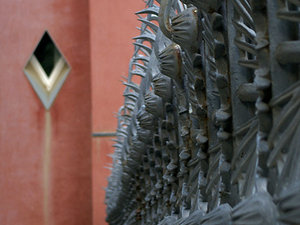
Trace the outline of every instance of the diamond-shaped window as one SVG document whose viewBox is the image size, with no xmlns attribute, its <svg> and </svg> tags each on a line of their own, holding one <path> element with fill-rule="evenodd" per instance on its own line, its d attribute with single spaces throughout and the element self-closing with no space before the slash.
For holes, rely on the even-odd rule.
<svg viewBox="0 0 300 225">
<path fill-rule="evenodd" d="M 70 70 L 70 66 L 65 59 L 58 49 L 54 42 L 47 31 L 46 31 L 37 46 L 26 65 L 24 71 L 32 86 L 42 102 L 46 109 L 50 108 L 55 98 L 63 84 Z"/>
</svg>

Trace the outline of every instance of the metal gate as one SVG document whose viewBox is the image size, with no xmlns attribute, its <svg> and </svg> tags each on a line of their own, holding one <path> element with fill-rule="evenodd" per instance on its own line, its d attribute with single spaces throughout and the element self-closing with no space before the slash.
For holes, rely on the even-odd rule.
<svg viewBox="0 0 300 225">
<path fill-rule="evenodd" d="M 139 36 L 134 38 L 135 52 L 130 62 L 128 77 L 125 82 L 124 103 L 120 110 L 112 172 L 106 192 L 107 220 L 110 224 L 199 224 L 212 225 L 245 224 L 261 225 L 288 224 L 300 224 L 300 87 L 299 74 L 300 52 L 299 27 L 300 17 L 300 0 L 163 0 L 159 1 L 147 0 L 145 9 L 136 13 L 142 23 Z M 141 83 L 133 82 L 140 76 Z"/>
</svg>

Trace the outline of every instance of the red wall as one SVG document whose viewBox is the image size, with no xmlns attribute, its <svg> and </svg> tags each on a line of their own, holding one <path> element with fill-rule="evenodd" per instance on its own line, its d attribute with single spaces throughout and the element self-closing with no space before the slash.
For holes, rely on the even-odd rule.
<svg viewBox="0 0 300 225">
<path fill-rule="evenodd" d="M 91 63 L 92 91 L 92 132 L 115 132 L 117 125 L 117 121 L 114 113 L 118 112 L 119 107 L 123 104 L 123 92 L 124 88 L 121 76 L 127 76 L 128 72 L 129 61 L 133 53 L 132 37 L 139 35 L 139 31 L 135 28 L 140 25 L 134 13 L 144 8 L 146 4 L 141 0 L 113 1 L 109 0 L 90 0 L 90 9 Z M 94 225 L 100 225 L 105 224 L 105 210 L 104 199 L 105 193 L 104 189 L 107 185 L 107 177 L 111 171 L 105 168 L 111 162 L 111 158 L 107 156 L 113 152 L 111 137 L 94 137 L 92 146 L 93 168 L 93 217 Z"/>
<path fill-rule="evenodd" d="M 112 160 L 106 155 L 113 152 L 111 137 L 91 137 L 91 132 L 115 132 L 117 122 L 114 116 L 123 102 L 122 94 L 124 87 L 121 82 L 121 75 L 127 76 L 129 60 L 133 53 L 132 38 L 140 33 L 135 28 L 139 23 L 133 13 L 144 8 L 144 2 L 135 0 L 122 1 L 96 0 L 29 0 L 25 1 L 15 0 L 0 0 L 0 45 L 1 49 L 0 60 L 0 162 L 0 225 L 90 225 L 88 224 L 101 225 L 105 224 L 104 190 L 109 170 L 104 168 Z M 46 111 L 23 72 L 24 67 L 45 30 L 49 32 L 71 67 L 71 71 L 49 111 Z"/>
<path fill-rule="evenodd" d="M 25 1 L 13 0 L 0 0 L 0 44 L 1 48 L 0 61 L 0 119 L 0 225 L 84 225 L 92 224 L 91 171 L 91 112 L 89 30 L 88 1 L 60 0 L 29 0 Z M 46 111 L 24 74 L 22 70 L 46 28 L 72 67 L 71 71 L 49 112 Z"/>
</svg>

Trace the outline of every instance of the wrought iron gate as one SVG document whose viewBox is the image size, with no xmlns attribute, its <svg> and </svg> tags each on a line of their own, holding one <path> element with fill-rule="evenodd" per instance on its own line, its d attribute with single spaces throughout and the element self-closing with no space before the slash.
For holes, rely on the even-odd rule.
<svg viewBox="0 0 300 225">
<path fill-rule="evenodd" d="M 300 52 L 299 27 L 300 17 L 300 0 L 163 0 L 159 1 L 147 0 L 145 9 L 136 13 L 142 23 L 139 36 L 134 38 L 135 52 L 130 62 L 128 77 L 125 82 L 124 103 L 119 112 L 119 123 L 113 159 L 114 163 L 106 192 L 107 220 L 110 224 L 203 224 L 207 225 L 250 224 L 256 225 L 293 224 L 300 224 L 300 87 L 299 74 Z M 135 76 L 141 77 L 140 85 L 134 82 Z"/>
</svg>

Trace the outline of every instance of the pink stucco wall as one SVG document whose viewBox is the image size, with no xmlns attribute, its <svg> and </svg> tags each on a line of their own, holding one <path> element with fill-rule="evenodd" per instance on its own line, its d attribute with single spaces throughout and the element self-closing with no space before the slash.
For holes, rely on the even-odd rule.
<svg viewBox="0 0 300 225">
<path fill-rule="evenodd" d="M 107 155 L 113 152 L 111 137 L 102 138 L 90 136 L 94 132 L 114 132 L 117 125 L 115 115 L 123 101 L 122 93 L 124 89 L 121 76 L 127 75 L 129 60 L 133 53 L 132 38 L 140 33 L 135 27 L 140 25 L 133 13 L 142 9 L 145 3 L 141 0 L 116 1 L 42 0 L 0 0 L 0 47 L 1 51 L 0 58 L 0 169 L 0 224 L 7 225 L 101 225 L 105 224 L 104 190 L 109 170 L 105 168 L 112 161 Z M 49 32 L 71 67 L 71 71 L 49 111 L 45 109 L 24 74 L 22 70 L 45 30 Z"/>
<path fill-rule="evenodd" d="M 73 225 L 92 224 L 91 161 L 91 109 L 89 29 L 88 1 L 60 0 L 30 0 L 26 1 L 14 0 L 0 0 L 0 44 L 1 48 L 0 61 L 0 119 L 0 225 Z M 24 74 L 23 69 L 27 61 L 45 30 L 49 32 L 68 61 L 72 69 L 50 110 L 46 111 Z"/>
<path fill-rule="evenodd" d="M 129 61 L 133 53 L 133 37 L 138 35 L 139 31 L 135 28 L 140 25 L 134 13 L 144 8 L 146 4 L 141 0 L 114 1 L 106 0 L 100 1 L 96 0 L 90 0 L 91 58 L 92 94 L 92 132 L 115 132 L 117 125 L 117 121 L 115 114 L 123 103 L 123 98 L 122 94 L 124 89 L 121 76 L 127 76 Z M 111 158 L 106 155 L 113 153 L 112 143 L 113 137 L 95 137 L 92 144 L 93 168 L 93 217 L 94 225 L 100 225 L 104 224 L 105 216 L 105 206 L 104 204 L 105 188 L 107 184 L 107 177 L 110 172 L 106 167 L 111 163 Z"/>
</svg>

